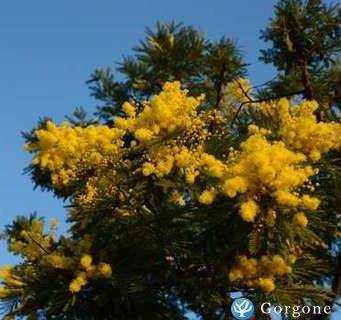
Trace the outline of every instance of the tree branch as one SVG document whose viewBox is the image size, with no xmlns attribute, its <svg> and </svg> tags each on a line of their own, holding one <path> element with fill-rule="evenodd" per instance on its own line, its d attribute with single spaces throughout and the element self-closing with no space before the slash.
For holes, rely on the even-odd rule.
<svg viewBox="0 0 341 320">
<path fill-rule="evenodd" d="M 275 100 L 282 98 L 289 97 L 300 94 L 304 94 L 304 90 L 300 90 L 296 91 L 285 94 L 270 97 L 259 99 L 253 99 L 247 95 L 245 96 L 251 100 L 243 102 L 242 102 L 239 107 L 234 117 L 231 122 L 231 124 L 235 124 L 234 123 L 238 117 L 241 110 L 244 105 L 248 104 L 265 102 Z"/>
</svg>

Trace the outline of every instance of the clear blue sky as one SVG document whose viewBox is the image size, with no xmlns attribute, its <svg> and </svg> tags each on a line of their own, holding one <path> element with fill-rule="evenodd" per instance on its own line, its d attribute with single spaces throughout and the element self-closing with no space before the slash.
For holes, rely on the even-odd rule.
<svg viewBox="0 0 341 320">
<path fill-rule="evenodd" d="M 112 66 L 142 38 L 146 26 L 153 26 L 157 20 L 166 21 L 174 20 L 193 25 L 205 33 L 211 38 L 217 38 L 224 35 L 236 40 L 245 54 L 246 62 L 250 63 L 249 74 L 255 85 L 267 80 L 274 74 L 271 67 L 262 65 L 257 59 L 259 51 L 264 45 L 259 38 L 259 30 L 265 26 L 272 12 L 275 0 L 254 1 L 250 0 L 227 1 L 223 0 L 177 0 L 167 1 L 145 0 L 125 1 L 103 0 L 67 0 L 51 1 L 41 0 L 21 1 L 0 1 L 0 106 L 1 110 L 0 141 L 1 154 L 0 161 L 0 226 L 10 223 L 16 215 L 36 211 L 47 218 L 56 217 L 61 221 L 65 221 L 65 211 L 61 202 L 50 194 L 34 190 L 27 176 L 22 175 L 22 171 L 31 159 L 22 149 L 23 141 L 19 132 L 32 128 L 40 116 L 52 116 L 57 121 L 62 121 L 64 114 L 70 114 L 76 106 L 82 105 L 89 111 L 93 110 L 96 103 L 90 96 L 85 82 L 96 67 Z M 7 254 L 5 245 L 0 243 L 0 264 L 10 263 L 16 260 Z"/>
</svg>

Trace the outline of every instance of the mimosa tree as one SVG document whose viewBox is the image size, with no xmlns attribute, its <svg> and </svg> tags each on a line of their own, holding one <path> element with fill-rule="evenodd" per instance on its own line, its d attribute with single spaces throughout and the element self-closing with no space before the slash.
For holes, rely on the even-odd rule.
<svg viewBox="0 0 341 320">
<path fill-rule="evenodd" d="M 203 319 L 228 319 L 230 315 L 231 293 L 239 293 L 251 298 L 256 304 L 265 301 L 284 304 L 332 304 L 337 292 L 329 289 L 325 283 L 335 270 L 335 248 L 339 235 L 341 125 L 335 108 L 338 103 L 308 94 L 304 76 L 287 90 L 289 72 L 305 72 L 306 65 L 292 68 L 285 74 L 280 73 L 281 82 L 270 82 L 267 87 L 257 91 L 245 77 L 245 65 L 235 43 L 225 38 L 215 42 L 209 41 L 193 28 L 180 25 L 159 23 L 155 31 L 147 30 L 147 39 L 134 49 L 135 55 L 124 59 L 117 70 L 125 75 L 124 81 L 115 81 L 111 70 L 97 70 L 89 82 L 92 93 L 101 103 L 94 117 L 89 119 L 80 109 L 64 123 L 56 124 L 50 119 L 43 120 L 30 132 L 25 134 L 27 151 L 32 154 L 32 162 L 27 171 L 35 184 L 66 201 L 68 207 L 69 235 L 56 236 L 57 221 L 46 222 L 37 216 L 19 217 L 4 232 L 10 252 L 20 257 L 21 263 L 1 268 L 0 298 L 6 319 L 23 316 L 33 319 L 184 319 L 190 310 Z M 288 59 L 294 63 L 292 56 L 285 54 L 276 37 L 281 37 L 273 21 L 270 27 L 276 28 L 276 36 L 269 28 L 263 36 L 274 42 L 274 53 L 266 53 L 266 62 Z M 275 21 L 285 16 L 281 8 L 290 5 L 308 5 L 320 11 L 325 10 L 320 1 L 280 1 Z M 321 31 L 333 38 L 336 31 L 326 28 Z M 325 13 L 336 18 L 338 6 Z M 287 47 L 292 41 L 290 31 L 285 39 Z M 330 42 L 326 41 L 318 50 L 323 51 Z M 331 60 L 340 43 L 336 41 Z M 322 92 L 332 92 L 331 85 Z M 337 20 L 338 33 L 341 20 Z"/>
</svg>

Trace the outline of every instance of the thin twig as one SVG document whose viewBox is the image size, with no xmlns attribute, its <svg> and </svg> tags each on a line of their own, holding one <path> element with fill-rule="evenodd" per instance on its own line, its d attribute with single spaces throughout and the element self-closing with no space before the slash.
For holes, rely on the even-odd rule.
<svg viewBox="0 0 341 320">
<path fill-rule="evenodd" d="M 239 83 L 238 83 L 241 87 L 245 96 L 250 100 L 241 103 L 233 119 L 232 120 L 231 124 L 234 124 L 235 121 L 238 117 L 241 110 L 244 105 L 249 104 L 265 102 L 275 100 L 286 97 L 288 97 L 304 93 L 304 90 L 300 90 L 281 95 L 275 96 L 259 99 L 252 99 L 245 91 Z"/>
</svg>

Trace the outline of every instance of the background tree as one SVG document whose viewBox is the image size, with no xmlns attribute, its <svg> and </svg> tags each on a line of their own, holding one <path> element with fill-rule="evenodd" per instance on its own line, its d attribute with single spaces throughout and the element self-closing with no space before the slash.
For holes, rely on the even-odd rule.
<svg viewBox="0 0 341 320">
<path fill-rule="evenodd" d="M 278 2 L 275 8 L 275 16 L 271 20 L 267 28 L 262 31 L 261 38 L 270 43 L 270 48 L 262 50 L 260 59 L 266 63 L 272 63 L 279 72 L 276 80 L 272 81 L 269 88 L 276 95 L 300 94 L 305 98 L 310 100 L 315 99 L 320 103 L 320 110 L 328 113 L 332 111 L 331 106 L 339 106 L 340 102 L 339 97 L 340 67 L 339 63 L 341 44 L 341 10 L 339 4 L 328 4 L 320 0 L 284 0 Z"/>
<path fill-rule="evenodd" d="M 327 3 L 320 0 L 303 1 L 299 0 L 281 0 L 275 7 L 275 14 L 266 29 L 261 32 L 261 38 L 270 43 L 270 47 L 261 51 L 260 60 L 274 65 L 278 71 L 277 76 L 259 91 L 259 97 L 264 98 L 275 96 L 279 97 L 296 95 L 310 100 L 314 99 L 318 101 L 320 106 L 316 116 L 320 118 L 340 121 L 340 87 L 341 81 L 340 64 L 341 42 L 341 9 L 339 3 Z M 337 221 L 332 220 L 331 223 L 338 223 L 340 211 L 341 197 L 339 184 L 340 178 L 340 152 L 331 155 L 330 163 L 325 167 L 325 176 L 333 179 L 329 186 L 330 190 L 335 193 L 334 202 L 330 201 L 330 207 L 333 212 L 337 212 Z M 341 262 L 339 254 L 338 242 L 333 242 L 331 237 L 325 241 L 336 256 L 334 267 L 331 271 L 331 287 L 338 296 L 341 291 Z"/>
</svg>

